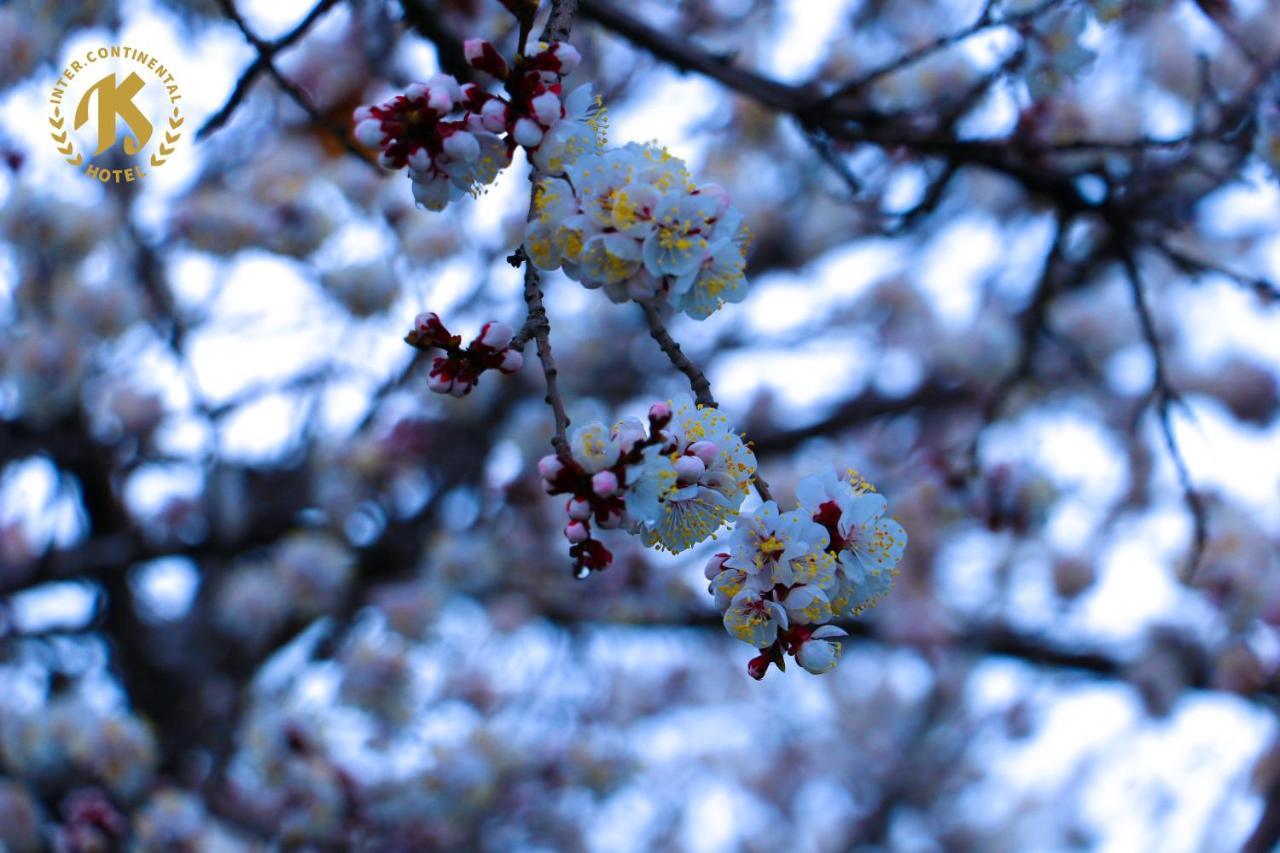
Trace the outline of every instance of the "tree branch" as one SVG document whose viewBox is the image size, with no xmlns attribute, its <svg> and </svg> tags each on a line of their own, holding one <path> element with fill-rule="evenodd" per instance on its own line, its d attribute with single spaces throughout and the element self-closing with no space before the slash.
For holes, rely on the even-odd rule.
<svg viewBox="0 0 1280 853">
<path fill-rule="evenodd" d="M 1162 349 L 1146 297 L 1138 265 L 1131 251 L 1122 246 L 1119 253 L 1144 339 L 1153 359 L 1153 383 L 1151 393 L 1163 439 L 1175 467 L 1185 503 L 1193 521 L 1193 549 L 1183 573 L 1183 581 L 1189 583 L 1194 577 L 1207 542 L 1207 523 L 1206 512 L 1200 496 L 1193 486 L 1190 474 L 1173 432 L 1171 410 L 1178 398 L 1168 379 Z"/>
<path fill-rule="evenodd" d="M 338 0 L 320 0 L 302 20 L 289 32 L 272 42 L 262 44 L 258 55 L 239 77 L 228 99 L 220 109 L 206 121 L 196 134 L 197 141 L 204 138 L 224 125 L 234 113 L 248 93 L 260 74 L 267 69 L 275 55 L 290 46 L 304 36 L 319 18 L 338 2 Z"/>
<path fill-rule="evenodd" d="M 290 99 L 310 117 L 313 123 L 332 134 L 348 152 L 376 171 L 381 171 L 364 150 L 355 144 L 344 126 L 334 121 L 320 111 L 300 88 L 284 76 L 274 64 L 271 44 L 260 39 L 248 26 L 236 8 L 233 0 L 218 0 L 225 13 L 238 27 L 248 43 L 259 53 L 258 59 L 263 63 L 263 67 Z M 206 132 L 203 127 L 199 133 Z"/>
</svg>

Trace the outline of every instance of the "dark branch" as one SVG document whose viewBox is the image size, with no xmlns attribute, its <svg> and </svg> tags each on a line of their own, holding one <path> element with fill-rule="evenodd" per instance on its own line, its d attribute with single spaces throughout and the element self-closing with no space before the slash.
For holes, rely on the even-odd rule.
<svg viewBox="0 0 1280 853">
<path fill-rule="evenodd" d="M 248 26 L 236 8 L 233 0 L 218 0 L 224 12 L 237 26 L 246 40 L 257 52 L 265 70 L 292 101 L 308 115 L 316 126 L 322 128 L 334 136 L 348 152 L 373 169 L 379 170 L 378 166 L 371 160 L 366 152 L 354 143 L 345 127 L 320 111 L 299 87 L 283 75 L 275 65 L 270 53 L 272 44 L 260 39 Z"/>
<path fill-rule="evenodd" d="M 289 47 L 305 35 L 320 17 L 336 4 L 339 0 L 320 0 L 297 26 L 281 37 L 269 43 L 263 43 L 258 55 L 239 77 L 228 99 L 220 109 L 206 121 L 196 134 L 197 139 L 202 139 L 224 125 L 234 113 L 246 96 L 262 72 L 266 70 L 276 54 Z"/>
</svg>

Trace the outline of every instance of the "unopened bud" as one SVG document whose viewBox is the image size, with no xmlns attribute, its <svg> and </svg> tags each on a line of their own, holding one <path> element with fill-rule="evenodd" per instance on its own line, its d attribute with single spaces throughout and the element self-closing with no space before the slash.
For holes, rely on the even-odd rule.
<svg viewBox="0 0 1280 853">
<path fill-rule="evenodd" d="M 490 321 L 483 326 L 477 339 L 479 343 L 496 350 L 505 348 L 510 342 L 514 334 L 510 326 L 504 323 L 496 321 Z"/>
<path fill-rule="evenodd" d="M 698 456 L 682 456 L 675 462 L 674 467 L 678 480 L 683 483 L 693 483 L 698 481 L 706 471 L 706 467 Z"/>
<path fill-rule="evenodd" d="M 705 466 L 709 467 L 715 459 L 718 452 L 718 447 L 713 443 L 709 441 L 698 441 L 689 446 L 688 451 L 700 460 Z"/>
<path fill-rule="evenodd" d="M 513 374 L 517 372 L 522 368 L 523 362 L 523 355 L 519 350 L 509 349 L 504 352 L 502 360 L 498 368 L 503 374 Z"/>
<path fill-rule="evenodd" d="M 717 553 L 709 559 L 704 568 L 704 575 L 707 580 L 714 580 L 725 568 L 724 564 L 730 555 L 727 553 Z"/>
<path fill-rule="evenodd" d="M 564 466 L 560 459 L 554 454 L 548 454 L 540 459 L 538 463 L 538 470 L 543 479 L 550 481 L 556 479 L 564 469 Z"/>
<path fill-rule="evenodd" d="M 592 478 L 592 487 L 594 492 L 601 497 L 610 497 L 617 493 L 619 487 L 619 483 L 616 475 L 612 471 L 606 470 L 596 473 Z"/>
</svg>

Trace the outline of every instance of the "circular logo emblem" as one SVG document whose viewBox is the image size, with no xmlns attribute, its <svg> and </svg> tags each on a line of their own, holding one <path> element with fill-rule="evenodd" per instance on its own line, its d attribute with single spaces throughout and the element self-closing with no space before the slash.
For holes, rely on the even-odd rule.
<svg viewBox="0 0 1280 853">
<path fill-rule="evenodd" d="M 71 165 L 83 169 L 84 174 L 105 183 L 133 182 L 146 177 L 152 168 L 163 166 L 173 154 L 182 136 L 183 119 L 179 105 L 182 96 L 171 69 L 154 55 L 131 46 L 117 45 L 95 47 L 70 60 L 53 86 L 49 100 L 51 136 L 60 155 Z M 112 168 L 87 161 L 114 150 L 118 152 L 115 163 L 126 162 L 125 168 Z"/>
</svg>

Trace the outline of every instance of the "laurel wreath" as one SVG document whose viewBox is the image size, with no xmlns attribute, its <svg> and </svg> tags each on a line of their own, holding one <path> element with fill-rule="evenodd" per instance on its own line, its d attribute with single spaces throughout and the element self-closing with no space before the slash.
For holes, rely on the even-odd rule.
<svg viewBox="0 0 1280 853">
<path fill-rule="evenodd" d="M 54 106 L 49 121 L 54 130 L 50 134 L 57 145 L 59 153 L 63 155 L 65 160 L 73 166 L 79 166 L 83 161 L 83 156 L 75 150 L 74 140 L 70 138 L 68 132 L 62 129 L 65 121 L 61 114 L 59 106 Z"/>
<path fill-rule="evenodd" d="M 180 114 L 179 110 L 175 105 L 172 116 L 167 120 L 170 130 L 165 132 L 163 141 L 158 143 L 157 151 L 150 156 L 150 163 L 154 168 L 163 165 L 175 150 L 176 143 L 181 137 L 181 133 L 176 132 L 182 125 L 184 121 Z"/>
<path fill-rule="evenodd" d="M 80 166 L 84 160 L 83 155 L 76 150 L 74 140 L 64 128 L 65 119 L 61 113 L 59 107 L 55 105 L 48 120 L 53 129 L 50 134 L 56 145 L 58 151 L 71 166 Z M 179 130 L 184 123 L 184 119 L 176 105 L 168 122 L 169 129 L 164 134 L 163 140 L 158 143 L 156 152 L 151 154 L 149 160 L 153 167 L 163 166 L 176 149 L 176 144 L 183 136 Z"/>
</svg>

